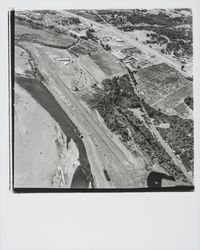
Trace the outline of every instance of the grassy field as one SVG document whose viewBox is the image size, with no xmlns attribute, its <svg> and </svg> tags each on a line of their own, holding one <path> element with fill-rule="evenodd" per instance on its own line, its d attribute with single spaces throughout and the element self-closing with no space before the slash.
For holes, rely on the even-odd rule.
<svg viewBox="0 0 200 250">
<path fill-rule="evenodd" d="M 116 62 L 114 58 L 110 53 L 102 52 L 100 53 L 99 53 L 91 55 L 91 57 L 94 61 L 104 73 L 108 76 L 109 76 L 122 73 L 124 72 L 124 70 L 119 63 Z"/>
<path fill-rule="evenodd" d="M 95 44 L 95 43 L 88 41 L 84 41 L 82 42 L 71 48 L 70 47 L 70 52 L 77 55 L 77 56 L 80 55 L 87 55 L 89 53 L 93 53 L 97 52 L 98 48 L 99 49 L 98 45 Z"/>
<path fill-rule="evenodd" d="M 98 82 L 100 82 L 107 77 L 106 76 L 105 74 L 91 58 L 87 55 L 80 57 L 80 61 L 82 65 L 82 67 L 86 70 L 84 71 L 90 72 L 88 73 L 92 75 L 92 77 Z"/>
<path fill-rule="evenodd" d="M 28 41 L 38 43 L 49 46 L 54 47 L 67 48 L 77 42 L 77 39 L 74 38 L 68 35 L 61 34 L 54 32 L 47 31 L 40 29 L 33 29 L 26 26 L 21 25 L 17 24 L 15 28 L 15 34 L 17 38 L 18 36 L 21 40 Z"/>
</svg>

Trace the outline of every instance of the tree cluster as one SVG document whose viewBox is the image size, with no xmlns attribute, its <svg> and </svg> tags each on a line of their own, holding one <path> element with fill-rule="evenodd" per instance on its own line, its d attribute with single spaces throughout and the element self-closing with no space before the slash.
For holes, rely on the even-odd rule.
<svg viewBox="0 0 200 250">
<path fill-rule="evenodd" d="M 100 114 L 103 118 L 108 128 L 113 132 L 120 135 L 121 139 L 125 144 L 125 146 L 127 142 L 133 141 L 142 151 L 145 154 L 152 160 L 157 161 L 169 174 L 173 175 L 176 179 L 180 179 L 183 181 L 187 181 L 186 178 L 180 169 L 174 163 L 170 156 L 166 152 L 158 141 L 141 119 L 135 116 L 131 109 L 138 109 L 143 110 L 140 99 L 135 92 L 128 75 L 125 75 L 121 77 L 115 77 L 112 79 L 105 79 L 102 83 L 103 89 L 97 88 L 93 96 L 88 102 L 91 108 L 97 109 Z M 147 111 L 151 117 L 154 117 L 156 112 L 156 115 L 161 116 L 162 113 L 151 108 L 150 106 L 146 104 Z"/>
<path fill-rule="evenodd" d="M 186 97 L 184 100 L 185 104 L 189 106 L 191 110 L 192 109 L 193 111 L 193 97 Z"/>
<path fill-rule="evenodd" d="M 95 35 L 94 37 L 94 34 L 93 34 L 95 30 L 93 29 L 87 29 L 86 34 L 87 39 L 90 39 L 96 42 L 98 39 Z"/>
<path fill-rule="evenodd" d="M 165 123 L 169 123 L 171 127 L 167 128 L 162 128 L 158 127 L 158 129 L 162 137 L 170 146 L 181 159 L 187 170 L 190 171 L 193 169 L 193 156 L 194 152 L 193 145 L 193 122 L 192 120 L 184 119 L 180 118 L 180 117 L 175 115 L 169 116 L 163 113 L 159 110 L 156 110 L 146 103 L 144 102 L 143 104 L 149 116 L 153 119 L 155 124 Z"/>
</svg>

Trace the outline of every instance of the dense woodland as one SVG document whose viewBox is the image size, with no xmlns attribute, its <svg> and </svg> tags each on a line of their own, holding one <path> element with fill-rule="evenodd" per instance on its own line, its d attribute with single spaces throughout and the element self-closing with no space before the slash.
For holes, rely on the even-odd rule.
<svg viewBox="0 0 200 250">
<path fill-rule="evenodd" d="M 159 131 L 164 140 L 167 141 L 170 146 L 180 158 L 187 169 L 190 172 L 193 168 L 193 153 L 194 155 L 193 148 L 193 121 L 188 119 L 183 119 L 178 116 L 174 115 L 170 116 L 163 113 L 159 110 L 154 110 L 151 106 L 144 102 L 143 104 L 150 118 L 154 119 L 154 123 L 159 125 L 161 123 L 167 123 L 171 126 L 168 128 L 163 128 L 159 127 L 157 128 Z"/>
<path fill-rule="evenodd" d="M 158 123 L 163 122 L 170 122 L 170 128 L 165 130 L 159 129 L 163 138 L 165 139 L 181 158 L 188 170 L 192 170 L 193 152 L 193 125 L 190 121 L 182 119 L 176 116 L 170 117 L 160 112 L 155 110 L 139 98 L 135 92 L 128 75 L 125 75 L 121 77 L 115 77 L 112 79 L 107 79 L 102 82 L 103 89 L 97 88 L 95 93 L 89 101 L 89 105 L 94 109 L 97 109 L 100 114 L 103 118 L 108 128 L 113 132 L 119 135 L 124 143 L 132 141 L 152 160 L 157 162 L 165 169 L 172 175 L 179 179 L 186 181 L 184 176 L 179 168 L 177 167 L 158 141 L 141 119 L 135 116 L 131 109 L 140 109 L 145 117 L 145 113 L 141 104 L 142 102 L 150 117 L 157 120 Z M 191 132 L 191 136 L 187 135 Z M 187 148 L 184 146 L 187 145 Z"/>
<path fill-rule="evenodd" d="M 193 97 L 188 97 L 184 99 L 185 104 L 189 106 L 191 110 L 192 109 L 193 111 Z"/>
</svg>

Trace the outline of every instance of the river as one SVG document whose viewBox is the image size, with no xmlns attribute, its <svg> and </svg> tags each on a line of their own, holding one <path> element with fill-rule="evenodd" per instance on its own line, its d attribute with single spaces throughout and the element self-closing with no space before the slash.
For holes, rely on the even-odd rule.
<svg viewBox="0 0 200 250">
<path fill-rule="evenodd" d="M 80 167 L 77 168 L 74 174 L 72 181 L 71 188 L 88 188 L 90 183 L 93 179 L 91 172 L 90 164 L 87 155 L 84 143 L 80 137 L 80 133 L 78 129 L 61 107 L 53 96 L 45 86 L 38 79 L 34 78 L 30 78 L 18 75 L 16 75 L 16 82 L 22 87 L 42 106 L 60 126 L 63 132 L 69 140 L 73 140 L 78 148 L 79 152 Z"/>
</svg>

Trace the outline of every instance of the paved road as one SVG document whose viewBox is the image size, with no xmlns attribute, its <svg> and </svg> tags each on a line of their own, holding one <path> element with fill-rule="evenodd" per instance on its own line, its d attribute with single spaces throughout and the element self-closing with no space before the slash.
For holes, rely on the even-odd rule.
<svg viewBox="0 0 200 250">
<path fill-rule="evenodd" d="M 185 67 L 185 71 L 182 71 L 181 68 L 182 64 L 178 63 L 178 62 L 171 59 L 162 54 L 155 50 L 147 46 L 142 44 L 134 39 L 129 37 L 126 33 L 114 27 L 109 24 L 101 24 L 83 17 L 67 11 L 62 10 L 64 11 L 58 11 L 61 13 L 68 16 L 70 15 L 71 16 L 77 17 L 81 20 L 89 24 L 92 24 L 98 27 L 99 28 L 104 30 L 109 33 L 109 32 L 116 36 L 117 36 L 127 43 L 138 48 L 139 49 L 148 53 L 155 56 L 161 60 L 165 63 L 171 66 L 177 70 L 182 74 L 187 77 L 192 77 L 192 71 L 188 68 Z"/>
</svg>

